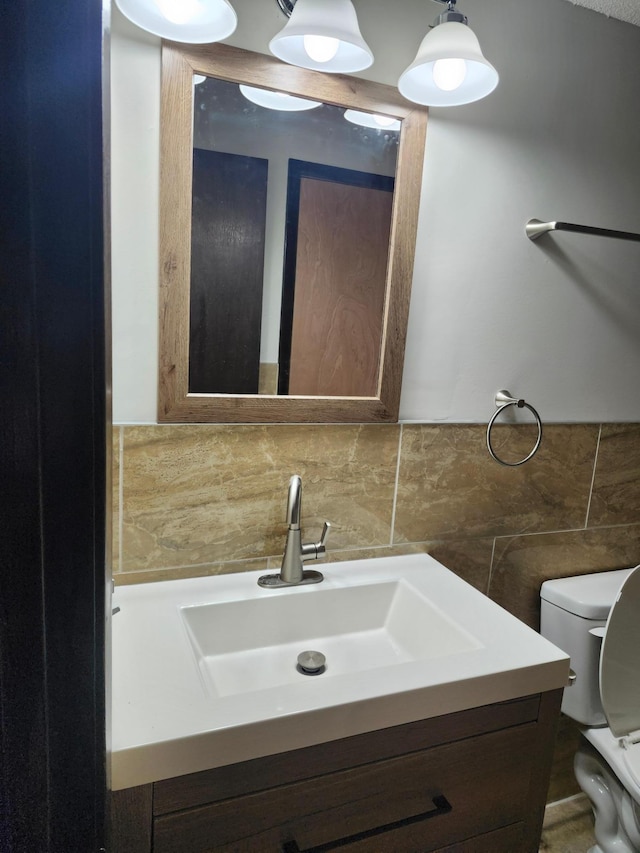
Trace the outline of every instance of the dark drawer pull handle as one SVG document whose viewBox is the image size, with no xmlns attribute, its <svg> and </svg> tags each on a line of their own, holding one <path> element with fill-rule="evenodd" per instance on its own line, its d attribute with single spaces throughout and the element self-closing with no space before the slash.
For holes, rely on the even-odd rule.
<svg viewBox="0 0 640 853">
<path fill-rule="evenodd" d="M 360 841 L 406 826 L 452 812 L 452 806 L 443 795 L 434 796 L 432 800 L 435 809 L 407 818 L 392 822 L 376 828 L 351 835 L 344 838 L 301 851 L 295 840 L 286 841 L 282 847 L 282 853 L 324 853 Z"/>
</svg>

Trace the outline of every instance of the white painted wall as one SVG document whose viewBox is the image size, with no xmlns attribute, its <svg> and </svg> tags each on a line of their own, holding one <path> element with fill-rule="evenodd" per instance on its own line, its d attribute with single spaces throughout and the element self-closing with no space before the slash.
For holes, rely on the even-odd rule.
<svg viewBox="0 0 640 853">
<path fill-rule="evenodd" d="M 535 405 L 546 422 L 640 421 L 640 245 L 572 234 L 550 235 L 533 244 L 524 237 L 524 222 L 533 217 L 640 232 L 640 29 L 561 0 L 460 0 L 459 4 L 502 78 L 494 94 L 476 104 L 430 112 L 401 410 L 402 421 L 486 422 L 492 413 L 494 391 L 505 387 Z M 114 421 L 122 423 L 155 421 L 157 338 L 157 161 L 159 45 L 115 13 L 113 40 L 113 235 Z M 394 85 L 440 7 L 422 0 L 355 0 L 363 33 L 377 60 L 363 76 Z M 240 22 L 231 44 L 265 53 L 269 39 L 285 22 L 274 0 L 232 0 Z"/>
<path fill-rule="evenodd" d="M 112 355 L 113 423 L 155 423 L 157 407 L 158 339 L 158 251 L 160 59 L 158 39 L 143 32 L 127 21 L 112 5 L 111 70 L 112 102 L 111 167 L 112 309 L 113 349 Z"/>
</svg>

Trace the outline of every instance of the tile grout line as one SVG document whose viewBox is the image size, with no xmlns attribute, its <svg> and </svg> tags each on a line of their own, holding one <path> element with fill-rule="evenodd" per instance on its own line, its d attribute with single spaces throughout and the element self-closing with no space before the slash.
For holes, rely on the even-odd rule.
<svg viewBox="0 0 640 853">
<path fill-rule="evenodd" d="M 577 532 L 582 532 L 586 529 L 583 527 L 574 527 L 572 528 L 566 528 L 527 532 L 526 531 L 500 534 L 495 537 L 496 539 L 504 539 L 552 535 Z M 633 522 L 625 522 L 614 524 L 601 524 L 588 528 L 589 531 L 606 530 L 615 528 L 638 527 L 638 522 Z M 479 536 L 471 538 L 489 538 Z"/>
<path fill-rule="evenodd" d="M 397 459 L 393 499 L 389 546 L 394 546 L 394 541 L 395 523 L 397 503 L 397 497 L 399 478 L 403 429 L 403 424 L 400 423 L 399 437 L 398 442 Z"/>
<path fill-rule="evenodd" d="M 119 440 L 118 493 L 119 508 L 118 517 L 118 571 L 123 573 L 123 516 L 124 506 L 123 507 L 124 496 L 124 426 L 119 426 Z"/>
<path fill-rule="evenodd" d="M 587 530 L 594 485 L 599 452 L 599 448 L 602 430 L 602 423 L 600 423 L 594 458 L 593 468 L 588 501 L 585 519 L 584 527 L 583 529 Z"/>
<path fill-rule="evenodd" d="M 495 535 L 493 538 L 492 547 L 488 577 L 487 587 L 486 594 L 489 598 L 490 592 L 492 577 L 496 545 L 497 538 Z"/>
</svg>

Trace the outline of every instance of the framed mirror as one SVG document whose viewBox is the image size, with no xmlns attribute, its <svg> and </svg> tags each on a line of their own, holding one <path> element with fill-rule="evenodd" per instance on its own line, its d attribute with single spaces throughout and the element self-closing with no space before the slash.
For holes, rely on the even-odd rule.
<svg viewBox="0 0 640 853">
<path fill-rule="evenodd" d="M 223 45 L 181 45 L 165 42 L 162 51 L 160 226 L 159 422 L 295 423 L 300 422 L 394 422 L 398 415 L 426 128 L 426 109 L 406 102 L 394 88 L 356 78 L 318 73 L 284 64 L 274 58 Z M 260 103 L 272 95 L 302 99 L 303 110 L 270 109 Z"/>
</svg>

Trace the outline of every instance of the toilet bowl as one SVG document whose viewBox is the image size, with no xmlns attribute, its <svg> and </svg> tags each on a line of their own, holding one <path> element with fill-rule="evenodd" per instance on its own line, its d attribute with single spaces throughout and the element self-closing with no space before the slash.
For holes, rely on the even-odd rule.
<svg viewBox="0 0 640 853">
<path fill-rule="evenodd" d="M 541 588 L 541 634 L 571 656 L 571 666 L 576 675 L 575 684 L 565 689 L 561 710 L 580 724 L 583 737 L 574 762 L 576 777 L 581 788 L 590 799 L 594 811 L 596 844 L 589 853 L 640 853 L 640 565 L 636 568 L 546 581 Z"/>
</svg>

